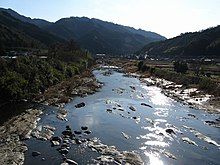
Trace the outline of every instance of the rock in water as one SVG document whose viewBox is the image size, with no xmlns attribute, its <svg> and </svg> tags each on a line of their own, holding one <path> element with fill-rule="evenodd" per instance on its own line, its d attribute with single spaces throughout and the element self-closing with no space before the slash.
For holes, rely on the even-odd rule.
<svg viewBox="0 0 220 165">
<path fill-rule="evenodd" d="M 81 131 L 74 131 L 75 134 L 78 135 L 82 133 Z"/>
<path fill-rule="evenodd" d="M 78 165 L 78 163 L 73 160 L 70 159 L 66 159 L 66 163 L 74 165 Z"/>
<path fill-rule="evenodd" d="M 72 135 L 72 131 L 68 130 L 66 130 L 61 133 L 64 135 L 72 136 L 70 135 Z"/>
<path fill-rule="evenodd" d="M 61 143 L 62 139 L 61 137 L 53 137 L 52 136 L 51 141 L 59 141 L 57 142 Z"/>
<path fill-rule="evenodd" d="M 189 144 L 191 144 L 197 146 L 198 146 L 195 142 L 191 140 L 187 137 L 182 137 L 183 142 L 185 142 Z"/>
<path fill-rule="evenodd" d="M 60 142 L 58 141 L 51 141 L 52 146 L 59 146 L 60 144 Z"/>
<path fill-rule="evenodd" d="M 87 130 L 88 131 L 84 131 L 85 134 L 91 134 L 91 131 Z"/>
<path fill-rule="evenodd" d="M 146 106 L 152 108 L 154 108 L 150 105 L 145 103 L 141 103 L 142 106 Z"/>
<path fill-rule="evenodd" d="M 136 108 L 134 106 L 130 106 L 129 109 L 133 111 L 136 111 Z"/>
<path fill-rule="evenodd" d="M 126 134 L 123 132 L 122 131 L 122 135 L 127 139 L 131 138 L 130 137 L 130 136 Z"/>
<path fill-rule="evenodd" d="M 89 128 L 85 126 L 82 126 L 81 129 L 83 130 L 87 130 Z"/>
<path fill-rule="evenodd" d="M 165 131 L 170 134 L 174 134 L 176 133 L 172 130 L 174 129 L 169 128 L 165 130 Z"/>
<path fill-rule="evenodd" d="M 165 151 L 162 153 L 167 157 L 173 159 L 177 160 L 175 159 L 177 159 L 176 156 L 175 156 L 169 152 Z"/>
<path fill-rule="evenodd" d="M 85 106 L 85 103 L 83 102 L 81 103 L 80 103 L 74 106 L 77 108 L 81 108 Z"/>
<path fill-rule="evenodd" d="M 111 113 L 112 113 L 112 110 L 111 109 L 107 109 L 106 112 Z"/>
<path fill-rule="evenodd" d="M 70 165 L 68 163 L 64 162 L 64 163 L 59 164 L 61 165 Z"/>
<path fill-rule="evenodd" d="M 37 151 L 33 151 L 32 154 L 33 158 L 34 157 L 41 155 L 41 153 Z"/>
<path fill-rule="evenodd" d="M 130 86 L 131 89 L 135 90 L 137 89 L 133 86 Z"/>
<path fill-rule="evenodd" d="M 58 149 L 61 155 L 62 154 L 67 155 L 69 151 L 67 148 L 60 148 L 62 149 Z"/>
</svg>

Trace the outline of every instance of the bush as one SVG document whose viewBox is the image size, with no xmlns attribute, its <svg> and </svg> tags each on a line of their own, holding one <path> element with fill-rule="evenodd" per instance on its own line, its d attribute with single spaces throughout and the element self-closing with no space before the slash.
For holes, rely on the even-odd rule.
<svg viewBox="0 0 220 165">
<path fill-rule="evenodd" d="M 212 94 L 216 93 L 217 87 L 218 86 L 216 82 L 213 81 L 206 77 L 205 77 L 201 78 L 201 79 L 199 83 L 199 89 L 203 90 L 211 94 Z"/>
<path fill-rule="evenodd" d="M 138 65 L 138 71 L 141 71 L 142 67 L 144 63 L 143 61 L 139 61 L 137 67 Z"/>
<path fill-rule="evenodd" d="M 40 59 L 36 57 L 19 57 L 16 59 L 12 59 L 4 60 L 0 58 L 0 92 L 0 100 L 10 100 L 31 99 L 35 97 L 39 92 L 44 92 L 47 88 L 60 82 L 75 75 L 80 73 L 85 67 L 86 59 L 81 59 L 81 61 L 76 63 L 72 62 L 64 62 L 60 60 L 52 58 L 44 59 Z"/>
<path fill-rule="evenodd" d="M 186 62 L 180 61 L 176 61 L 173 63 L 174 67 L 174 71 L 176 71 L 178 73 L 186 73 L 188 69 L 188 66 Z"/>
<path fill-rule="evenodd" d="M 1 96 L 10 100 L 16 99 L 23 98 L 26 96 L 26 89 L 28 82 L 19 74 L 13 71 L 6 72 L 2 77 L 1 75 L 0 82 L 0 86 Z"/>
</svg>

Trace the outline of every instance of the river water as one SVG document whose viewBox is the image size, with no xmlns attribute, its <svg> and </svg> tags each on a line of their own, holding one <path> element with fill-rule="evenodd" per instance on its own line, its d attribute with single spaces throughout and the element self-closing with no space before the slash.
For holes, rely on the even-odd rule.
<svg viewBox="0 0 220 165">
<path fill-rule="evenodd" d="M 55 136 L 61 136 L 61 132 L 65 130 L 68 124 L 74 130 L 80 130 L 82 126 L 87 126 L 92 133 L 86 136 L 87 139 L 96 137 L 104 144 L 111 146 L 116 146 L 118 151 L 133 151 L 140 155 L 145 164 L 153 165 L 178 164 L 220 164 L 220 133 L 220 129 L 203 123 L 208 120 L 214 120 L 220 117 L 216 114 L 210 114 L 202 110 L 193 109 L 174 100 L 165 96 L 158 87 L 150 86 L 140 82 L 137 78 L 125 76 L 123 73 L 107 69 L 94 70 L 94 74 L 98 80 L 104 84 L 100 91 L 92 95 L 85 97 L 76 97 L 64 107 L 68 112 L 67 121 L 62 121 L 56 118 L 56 108 L 52 107 L 43 107 L 45 110 L 44 114 L 39 122 L 39 125 L 50 125 L 56 127 Z M 26 141 L 29 150 L 25 154 L 25 164 L 37 165 L 38 164 L 62 164 L 62 156 L 56 149 L 59 147 L 51 147 L 50 141 L 43 141 L 32 138 Z M 67 158 L 74 160 L 80 164 L 93 164 L 95 159 L 101 154 L 93 151 L 84 144 L 78 145 L 72 143 Z M 42 154 L 37 157 L 31 157 L 32 151 L 38 151 Z M 81 108 L 75 108 L 75 105 L 85 101 L 85 106 Z M 187 138 L 189 138 L 194 144 L 187 143 Z M 173 132 L 165 131 L 170 128 Z M 211 142 L 215 144 L 207 143 L 207 139 Z M 182 140 L 185 138 L 185 142 Z"/>
</svg>

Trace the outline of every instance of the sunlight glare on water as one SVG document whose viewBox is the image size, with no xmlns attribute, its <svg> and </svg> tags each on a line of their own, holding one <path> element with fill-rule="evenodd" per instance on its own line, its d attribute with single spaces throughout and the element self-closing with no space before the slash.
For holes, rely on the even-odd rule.
<svg viewBox="0 0 220 165">
<path fill-rule="evenodd" d="M 148 86 L 142 86 L 143 90 L 144 89 L 148 91 L 146 92 L 149 97 L 151 102 L 156 105 L 163 106 L 167 106 L 171 105 L 171 103 L 170 98 L 166 97 L 162 92 L 161 94 L 161 89 L 157 87 L 152 87 L 151 85 L 150 89 Z"/>
<path fill-rule="evenodd" d="M 163 161 L 159 159 L 160 157 L 158 153 L 152 153 L 144 152 L 144 153 L 149 159 L 149 165 L 164 165 Z"/>
</svg>

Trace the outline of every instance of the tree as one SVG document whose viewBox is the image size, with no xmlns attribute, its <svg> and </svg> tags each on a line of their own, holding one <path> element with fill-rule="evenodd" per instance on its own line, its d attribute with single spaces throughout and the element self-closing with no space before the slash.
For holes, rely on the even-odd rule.
<svg viewBox="0 0 220 165">
<path fill-rule="evenodd" d="M 138 64 L 138 71 L 140 71 L 144 63 L 143 61 L 139 61 Z"/>
<path fill-rule="evenodd" d="M 174 71 L 176 71 L 178 73 L 186 73 L 188 69 L 188 66 L 186 62 L 182 61 L 176 61 L 173 63 L 174 67 Z"/>
</svg>

